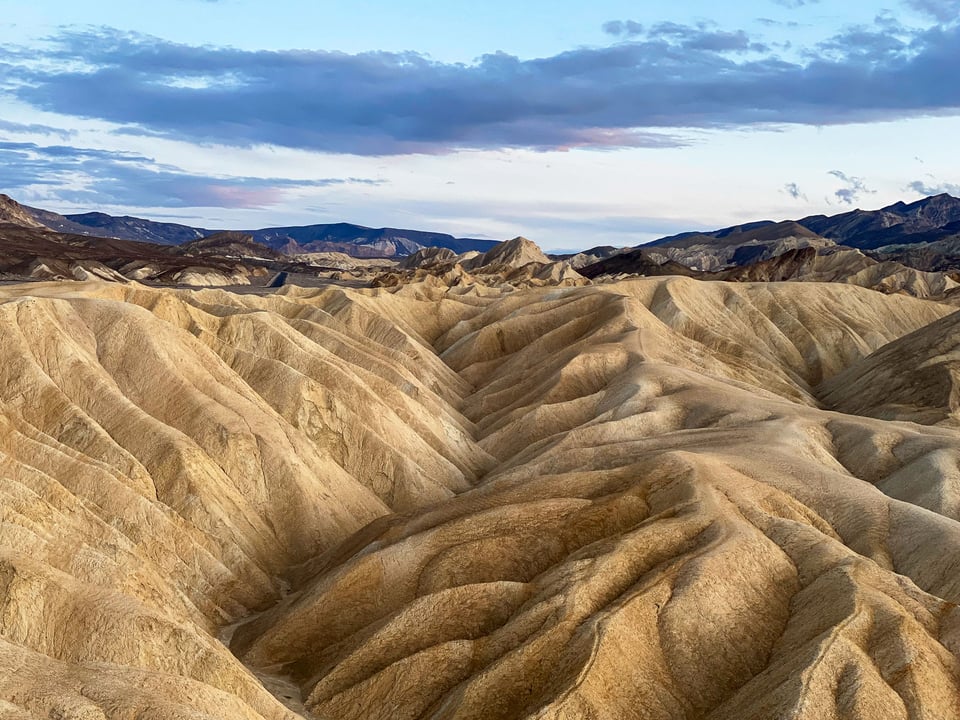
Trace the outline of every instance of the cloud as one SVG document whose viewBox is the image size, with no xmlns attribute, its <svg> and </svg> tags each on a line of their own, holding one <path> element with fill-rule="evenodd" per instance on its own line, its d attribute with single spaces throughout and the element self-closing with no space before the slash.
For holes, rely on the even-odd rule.
<svg viewBox="0 0 960 720">
<path fill-rule="evenodd" d="M 460 149 L 674 147 L 690 143 L 689 129 L 762 128 L 788 124 L 831 125 L 960 112 L 960 75 L 942 70 L 960 65 L 960 27 L 942 25 L 885 38 L 882 24 L 845 31 L 799 61 L 786 61 L 741 31 L 726 31 L 707 25 L 658 24 L 638 36 L 606 47 L 578 48 L 544 58 L 524 60 L 505 53 L 488 54 L 469 64 L 438 62 L 417 53 L 374 52 L 355 54 L 306 50 L 256 51 L 177 44 L 151 37 L 102 29 L 63 33 L 44 46 L 23 50 L 0 49 L 0 86 L 17 99 L 42 110 L 112 122 L 124 132 L 243 147 L 265 144 L 328 152 L 373 155 L 452 152 Z"/>
<path fill-rule="evenodd" d="M 651 27 L 645 36 L 652 41 L 667 41 L 683 49 L 718 53 L 767 52 L 769 47 L 761 43 L 752 41 L 744 30 L 724 31 L 714 29 L 708 22 L 693 26 L 669 22 L 663 22 Z"/>
<path fill-rule="evenodd" d="M 942 23 L 947 23 L 957 20 L 960 15 L 960 0 L 905 0 L 905 5 L 919 12 L 935 19 Z"/>
<path fill-rule="evenodd" d="M 785 184 L 781 191 L 785 193 L 794 199 L 806 201 L 808 200 L 807 196 L 802 192 L 797 183 L 793 182 Z"/>
<path fill-rule="evenodd" d="M 4 169 L 4 190 L 13 191 L 39 186 L 62 201 L 77 204 L 180 208 L 186 207 L 261 208 L 279 203 L 288 191 L 299 188 L 354 184 L 377 185 L 382 181 L 362 178 L 327 178 L 300 180 L 228 176 L 209 176 L 190 173 L 172 165 L 156 163 L 153 159 L 133 153 L 61 146 L 40 146 L 33 143 L 0 142 L 0 164 Z"/>
<path fill-rule="evenodd" d="M 841 202 L 845 204 L 851 205 L 860 198 L 863 194 L 875 194 L 875 191 L 866 187 L 863 178 L 848 175 L 838 170 L 832 170 L 827 173 L 833 176 L 843 182 L 844 186 L 834 192 L 834 196 Z"/>
<path fill-rule="evenodd" d="M 756 18 L 756 22 L 766 27 L 778 27 L 795 28 L 800 27 L 800 23 L 796 21 L 785 21 L 777 20 L 765 17 Z"/>
<path fill-rule="evenodd" d="M 928 176 L 929 180 L 919 180 L 909 183 L 905 189 L 909 190 L 926 197 L 946 193 L 960 198 L 960 184 L 940 182 Z"/>
<path fill-rule="evenodd" d="M 641 24 L 631 20 L 622 21 L 620 20 L 614 20 L 603 23 L 602 30 L 606 33 L 618 37 L 633 37 L 642 34 L 645 27 Z"/>
<path fill-rule="evenodd" d="M 776 4 L 789 9 L 797 9 L 801 7 L 819 3 L 820 0 L 771 0 Z"/>
<path fill-rule="evenodd" d="M 15 122 L 7 121 L 0 119 L 0 131 L 16 134 L 30 134 L 51 135 L 59 137 L 65 141 L 76 135 L 75 131 L 52 127 L 47 125 L 32 123 L 26 124 Z"/>
</svg>

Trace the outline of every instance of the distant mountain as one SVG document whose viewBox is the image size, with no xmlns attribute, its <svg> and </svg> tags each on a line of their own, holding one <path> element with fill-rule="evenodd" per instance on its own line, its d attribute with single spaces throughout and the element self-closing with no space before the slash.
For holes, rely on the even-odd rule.
<svg viewBox="0 0 960 720">
<path fill-rule="evenodd" d="M 20 206 L 27 212 L 33 221 L 44 227 L 58 232 L 79 235 L 86 235 L 94 237 L 101 236 L 98 232 L 94 231 L 88 226 L 70 220 L 65 216 L 51 211 L 25 206 Z M 125 238 L 113 237 L 113 239 L 131 239 Z"/>
<path fill-rule="evenodd" d="M 867 211 L 859 209 L 833 216 L 817 215 L 794 221 L 757 221 L 710 232 L 689 232 L 663 238 L 641 246 L 646 251 L 640 264 L 674 262 L 698 271 L 716 271 L 762 263 L 796 250 L 813 247 L 818 255 L 838 246 L 862 250 L 877 260 L 899 263 L 922 270 L 951 271 L 960 270 L 960 199 L 942 193 L 911 203 L 899 202 L 879 210 Z M 627 267 L 633 261 L 628 257 L 610 266 Z"/>
<path fill-rule="evenodd" d="M 799 224 L 819 235 L 846 246 L 870 250 L 893 244 L 909 244 L 933 242 L 960 232 L 960 199 L 941 193 L 909 204 L 899 202 L 876 211 L 855 210 L 834 216 L 817 215 L 798 220 Z"/>
<path fill-rule="evenodd" d="M 342 252 L 355 257 L 406 257 L 425 247 L 443 247 L 461 253 L 469 251 L 485 252 L 497 246 L 499 241 L 455 237 L 449 234 L 396 228 L 371 228 L 349 223 L 334 223 L 303 226 L 275 227 L 241 231 L 257 242 L 288 255 L 319 252 Z M 224 231 L 151 220 L 129 216 L 114 216 L 98 212 L 64 215 L 20 204 L 5 195 L 0 195 L 0 222 L 9 222 L 26 227 L 45 227 L 62 233 L 128 240 L 165 245 L 181 245 Z"/>
<path fill-rule="evenodd" d="M 678 275 L 694 277 L 699 275 L 698 271 L 694 270 L 687 266 L 670 260 L 664 260 L 661 254 L 644 247 L 640 247 L 630 251 L 614 255 L 580 268 L 579 272 L 586 277 L 593 278 L 603 275 L 635 274 L 649 276 Z"/>
<path fill-rule="evenodd" d="M 580 252 L 559 254 L 553 253 L 547 255 L 551 260 L 568 262 L 572 268 L 577 269 L 593 264 L 621 253 L 629 252 L 632 248 L 626 247 L 602 246 L 596 246 Z"/>
<path fill-rule="evenodd" d="M 770 221 L 761 221 L 731 227 L 712 232 L 685 233 L 661 239 L 640 247 L 647 251 L 644 261 L 663 262 L 672 261 L 696 270 L 715 271 L 726 267 L 746 265 L 770 259 L 789 251 L 809 247 L 819 248 L 835 245 L 833 241 L 823 238 L 797 222 L 787 221 L 777 223 Z"/>
<path fill-rule="evenodd" d="M 202 257 L 209 256 L 282 261 L 287 258 L 278 251 L 255 242 L 252 235 L 234 231 L 222 231 L 174 247 L 170 250 L 185 257 Z"/>
<path fill-rule="evenodd" d="M 877 261 L 857 249 L 833 245 L 821 248 L 811 246 L 788 250 L 774 257 L 714 272 L 698 271 L 670 260 L 663 262 L 658 258 L 656 249 L 639 248 L 627 253 L 616 255 L 579 270 L 581 274 L 592 279 L 602 276 L 616 276 L 620 274 L 653 276 L 678 275 L 699 279 L 741 282 L 778 282 L 789 281 L 826 282 L 852 284 L 886 293 L 902 293 L 920 297 L 942 296 L 958 287 L 956 280 L 947 273 L 921 271 L 894 261 Z"/>
<path fill-rule="evenodd" d="M 70 223 L 81 226 L 91 235 L 166 245 L 178 245 L 202 238 L 213 233 L 214 231 L 174 223 L 158 222 L 130 216 L 113 216 L 98 212 L 62 216 Z M 70 230 L 52 225 L 47 226 L 62 232 Z"/>
<path fill-rule="evenodd" d="M 457 254 L 473 250 L 484 253 L 498 245 L 498 241 L 458 238 L 448 234 L 395 228 L 372 228 L 346 223 L 335 223 L 304 226 L 267 228 L 248 232 L 253 236 L 254 240 L 289 254 L 309 252 L 344 252 L 356 257 L 402 257 L 410 255 L 425 247 L 438 247 L 450 249 Z"/>
</svg>

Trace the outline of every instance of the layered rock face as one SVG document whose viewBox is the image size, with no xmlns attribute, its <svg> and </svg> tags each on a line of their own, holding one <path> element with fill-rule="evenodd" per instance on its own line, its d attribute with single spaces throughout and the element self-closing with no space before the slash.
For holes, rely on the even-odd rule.
<svg viewBox="0 0 960 720">
<path fill-rule="evenodd" d="M 920 352 L 932 378 L 953 350 L 941 338 L 954 324 L 951 306 L 840 285 L 699 282 L 681 278 L 651 278 L 601 286 L 517 290 L 424 283 L 368 291 L 284 289 L 266 297 L 99 283 L 11 285 L 0 290 L 0 715 L 21 718 L 960 718 L 960 573 L 960 439 L 952 423 L 952 385 L 925 381 L 912 413 L 897 415 L 913 356 Z"/>
</svg>

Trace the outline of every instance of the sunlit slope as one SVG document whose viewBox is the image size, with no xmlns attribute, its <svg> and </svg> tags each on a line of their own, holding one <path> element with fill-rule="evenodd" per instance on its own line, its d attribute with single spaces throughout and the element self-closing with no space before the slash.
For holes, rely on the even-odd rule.
<svg viewBox="0 0 960 720">
<path fill-rule="evenodd" d="M 816 409 L 811 389 L 824 377 L 896 336 L 951 312 L 948 308 L 825 285 L 812 296 L 795 286 L 733 286 L 672 280 L 626 284 L 613 293 L 592 290 L 512 295 L 453 328 L 436 342 L 442 358 L 476 386 L 463 411 L 477 423 L 479 444 L 502 462 L 480 486 L 433 510 L 363 535 L 354 548 L 306 572 L 287 601 L 238 632 L 234 648 L 253 665 L 281 665 L 305 690 L 306 704 L 323 717 L 688 717 L 713 713 L 717 717 L 906 717 L 907 707 L 947 718 L 955 712 L 957 661 L 948 649 L 958 620 L 947 601 L 960 591 L 949 557 L 928 549 L 960 540 L 955 522 L 884 495 L 872 486 L 916 458 L 960 450 L 953 434 L 850 418 Z"/>
<path fill-rule="evenodd" d="M 322 552 L 378 516 L 443 500 L 466 488 L 491 461 L 472 441 L 472 425 L 455 410 L 466 383 L 404 333 L 332 293 L 301 303 L 281 297 L 258 301 L 215 292 L 178 294 L 105 285 L 32 286 L 8 290 L 0 308 L 0 474 L 2 594 L 0 634 L 8 644 L 0 661 L 1 694 L 43 716 L 92 677 L 102 677 L 102 699 L 76 702 L 125 708 L 153 706 L 152 693 L 180 677 L 198 682 L 200 690 L 169 695 L 162 706 L 219 717 L 244 715 L 224 712 L 218 690 L 247 703 L 248 717 L 278 715 L 277 704 L 214 637 L 216 629 L 277 601 L 287 569 Z M 144 671 L 172 676 L 149 683 L 139 679 Z M 49 673 L 26 670 L 51 660 Z"/>
<path fill-rule="evenodd" d="M 0 717 L 280 718 L 309 713 L 322 718 L 960 718 L 960 502 L 960 438 L 954 430 L 836 412 L 823 388 L 917 334 L 952 321 L 950 306 L 839 285 L 706 283 L 662 277 L 599 287 L 504 292 L 421 283 L 389 291 L 297 290 L 261 297 L 98 284 L 20 286 L 2 291 L 0 354 Z"/>
</svg>

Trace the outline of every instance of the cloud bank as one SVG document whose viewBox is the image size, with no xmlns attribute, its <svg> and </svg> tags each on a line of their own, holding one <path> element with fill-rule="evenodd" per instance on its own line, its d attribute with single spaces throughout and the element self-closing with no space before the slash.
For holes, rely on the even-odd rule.
<svg viewBox="0 0 960 720">
<path fill-rule="evenodd" d="M 940 182 L 932 178 L 925 180 L 918 180 L 909 183 L 905 189 L 924 196 L 931 196 L 945 193 L 955 196 L 960 197 L 960 184 L 945 182 Z"/>
<path fill-rule="evenodd" d="M 882 17 L 875 26 L 854 28 L 789 62 L 744 32 L 664 23 L 646 29 L 628 21 L 611 21 L 603 29 L 621 40 L 608 47 L 579 48 L 545 58 L 525 60 L 503 53 L 487 54 L 471 64 L 441 63 L 414 52 L 350 54 L 312 50 L 252 51 L 218 47 L 195 47 L 107 29 L 65 32 L 39 48 L 0 50 L 0 91 L 38 109 L 119 124 L 124 132 L 238 146 L 266 144 L 328 152 L 367 155 L 452 152 L 460 149 L 673 147 L 689 143 L 689 129 L 762 128 L 793 124 L 826 125 L 956 113 L 960 110 L 960 75 L 951 71 L 960 64 L 960 25 L 939 23 L 923 30 L 907 30 Z M 935 13 L 952 4 L 946 0 L 913 0 Z"/>
</svg>

